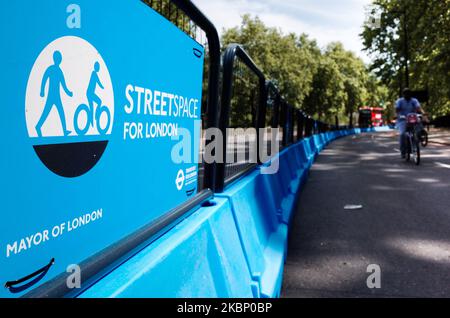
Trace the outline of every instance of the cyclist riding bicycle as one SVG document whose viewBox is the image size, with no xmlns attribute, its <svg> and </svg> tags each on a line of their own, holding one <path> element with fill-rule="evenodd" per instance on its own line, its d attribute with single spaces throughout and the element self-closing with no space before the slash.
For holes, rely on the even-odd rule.
<svg viewBox="0 0 450 318">
<path fill-rule="evenodd" d="M 405 132 L 406 132 L 406 116 L 411 113 L 416 113 L 420 114 L 423 113 L 421 106 L 418 100 L 412 97 L 411 91 L 408 87 L 403 90 L 403 97 L 397 100 L 395 105 L 397 116 L 397 127 L 400 133 L 399 146 L 400 144 L 401 157 L 404 158 L 406 157 Z"/>
<path fill-rule="evenodd" d="M 98 74 L 100 70 L 100 66 L 99 62 L 95 62 L 94 66 L 94 70 L 92 72 L 87 91 L 87 97 L 89 105 L 91 109 L 91 124 L 92 126 L 94 122 L 93 120 L 93 116 L 95 112 L 95 108 L 94 107 L 96 103 L 98 108 L 102 106 L 102 101 L 98 95 L 96 93 L 97 84 L 101 89 L 104 89 L 104 87 L 100 80 L 99 76 Z"/>
</svg>

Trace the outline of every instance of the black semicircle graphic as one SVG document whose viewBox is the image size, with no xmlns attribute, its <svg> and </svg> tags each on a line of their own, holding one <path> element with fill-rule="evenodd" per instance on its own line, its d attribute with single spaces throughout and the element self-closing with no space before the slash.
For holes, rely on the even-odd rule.
<svg viewBox="0 0 450 318">
<path fill-rule="evenodd" d="M 108 141 L 96 141 L 94 142 L 85 142 L 60 144 L 40 145 L 33 146 L 35 151 L 40 159 L 49 170 L 60 176 L 68 178 L 73 178 L 78 177 L 86 173 L 95 166 L 102 156 L 108 144 Z"/>
</svg>

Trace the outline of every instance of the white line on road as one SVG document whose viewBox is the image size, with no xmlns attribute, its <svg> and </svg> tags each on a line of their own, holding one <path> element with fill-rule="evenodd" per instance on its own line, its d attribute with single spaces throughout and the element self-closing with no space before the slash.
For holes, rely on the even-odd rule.
<svg viewBox="0 0 450 318">
<path fill-rule="evenodd" d="M 444 168 L 450 169 L 450 165 L 439 162 L 435 162 L 436 164 L 437 165 Z"/>
</svg>

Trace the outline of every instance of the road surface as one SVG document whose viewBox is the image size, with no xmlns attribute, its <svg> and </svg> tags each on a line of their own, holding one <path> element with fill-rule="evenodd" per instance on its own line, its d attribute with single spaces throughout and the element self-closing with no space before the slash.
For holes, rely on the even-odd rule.
<svg viewBox="0 0 450 318">
<path fill-rule="evenodd" d="M 288 255 L 284 273 L 282 296 L 287 297 L 450 297 L 450 149 L 448 145 L 432 143 L 422 151 L 422 165 L 418 166 L 400 159 L 395 131 L 351 136 L 334 141 L 321 153 L 312 167 L 309 178 L 300 195 L 298 205 L 290 234 Z M 367 269 L 370 264 L 377 264 L 381 271 L 380 281 L 381 288 L 369 289 L 366 281 L 370 274 Z M 361 210 L 344 210 L 346 204 L 363 205 Z"/>
</svg>

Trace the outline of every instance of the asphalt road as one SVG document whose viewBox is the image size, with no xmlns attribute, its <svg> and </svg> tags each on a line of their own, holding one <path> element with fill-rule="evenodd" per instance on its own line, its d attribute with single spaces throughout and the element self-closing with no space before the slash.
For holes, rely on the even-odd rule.
<svg viewBox="0 0 450 318">
<path fill-rule="evenodd" d="M 288 255 L 284 273 L 282 296 L 287 297 L 450 297 L 450 146 L 431 144 L 422 151 L 422 162 L 419 167 L 400 159 L 395 132 L 350 136 L 333 142 L 321 153 L 312 167 L 309 178 L 300 195 L 297 209 L 290 234 Z M 371 264 L 379 265 L 381 288 L 369 289 L 366 282 L 369 275 L 366 268 Z M 344 210 L 346 204 L 355 204 L 364 206 L 359 210 Z"/>
</svg>

